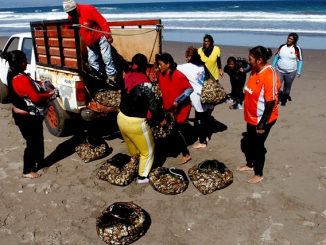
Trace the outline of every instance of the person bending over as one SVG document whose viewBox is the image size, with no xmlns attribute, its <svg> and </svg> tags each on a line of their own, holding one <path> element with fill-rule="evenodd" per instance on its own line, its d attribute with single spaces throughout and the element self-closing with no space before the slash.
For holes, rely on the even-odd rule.
<svg viewBox="0 0 326 245">
<path fill-rule="evenodd" d="M 118 113 L 117 122 L 122 136 L 134 161 L 139 160 L 138 178 L 136 180 L 137 183 L 148 183 L 149 181 L 148 176 L 154 161 L 154 141 L 152 132 L 147 122 L 147 118 L 148 112 L 150 112 L 152 122 L 163 125 L 165 124 L 164 113 L 161 101 L 155 96 L 153 85 L 146 74 L 147 63 L 148 63 L 146 56 L 139 53 L 132 58 L 132 70 L 125 75 L 125 82 L 124 87 L 121 92 L 121 97 L 120 112 Z"/>
</svg>

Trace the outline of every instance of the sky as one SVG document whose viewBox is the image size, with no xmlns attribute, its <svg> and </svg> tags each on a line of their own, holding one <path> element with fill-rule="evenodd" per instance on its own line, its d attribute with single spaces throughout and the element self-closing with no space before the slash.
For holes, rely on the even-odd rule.
<svg viewBox="0 0 326 245">
<path fill-rule="evenodd" d="M 46 6 L 58 6 L 62 4 L 62 0 L 8 0 L 10 1 L 4 0 L 0 0 L 0 8 L 13 8 L 18 6 L 25 7 Z M 218 0 L 155 0 L 157 1 L 149 0 L 74 0 L 79 3 L 99 4 L 103 4 L 130 3 L 141 3 L 162 2 L 172 2 L 191 1 L 195 1 L 199 2 L 206 1 L 220 1 Z M 244 0 L 239 0 L 242 1 L 246 1 Z"/>
</svg>

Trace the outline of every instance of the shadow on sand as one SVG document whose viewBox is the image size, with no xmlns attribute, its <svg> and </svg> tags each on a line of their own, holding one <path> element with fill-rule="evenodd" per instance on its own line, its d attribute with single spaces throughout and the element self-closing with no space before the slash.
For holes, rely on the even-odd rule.
<svg viewBox="0 0 326 245">
<path fill-rule="evenodd" d="M 173 136 L 168 137 L 165 139 L 160 139 L 155 141 L 155 161 L 153 165 L 153 169 L 157 167 L 163 166 L 163 165 L 168 157 L 172 157 L 176 158 L 181 152 L 180 148 L 178 145 L 178 143 Z M 194 126 L 193 125 L 194 119 L 190 117 L 189 121 L 184 124 L 181 130 L 181 132 L 188 146 L 193 144 L 197 141 L 198 137 Z M 227 126 L 219 121 L 217 121 L 212 115 L 208 123 L 208 130 L 209 128 L 208 138 L 210 139 L 213 134 L 227 130 Z"/>
<path fill-rule="evenodd" d="M 115 117 L 102 119 L 92 122 L 86 122 L 82 123 L 74 129 L 73 134 L 70 138 L 63 142 L 58 145 L 55 150 L 48 155 L 44 160 L 42 164 L 39 168 L 40 169 L 49 167 L 63 159 L 64 159 L 75 153 L 75 148 L 79 145 L 85 141 L 88 136 L 92 136 L 96 138 L 102 138 L 106 140 L 109 140 L 117 138 L 121 138 L 116 121 L 116 115 Z M 109 149 L 111 150 L 108 155 L 112 153 L 112 148 Z"/>
</svg>

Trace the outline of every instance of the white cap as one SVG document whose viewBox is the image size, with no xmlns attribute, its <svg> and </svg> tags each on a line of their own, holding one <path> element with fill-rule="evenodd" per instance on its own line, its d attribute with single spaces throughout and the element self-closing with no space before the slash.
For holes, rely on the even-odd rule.
<svg viewBox="0 0 326 245">
<path fill-rule="evenodd" d="M 76 4 L 74 0 L 63 0 L 63 8 L 66 13 L 71 11 L 75 9 L 76 9 Z"/>
</svg>

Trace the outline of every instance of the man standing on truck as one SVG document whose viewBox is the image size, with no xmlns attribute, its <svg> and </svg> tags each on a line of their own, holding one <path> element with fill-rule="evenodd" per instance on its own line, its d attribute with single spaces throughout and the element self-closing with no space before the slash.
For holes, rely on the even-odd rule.
<svg viewBox="0 0 326 245">
<path fill-rule="evenodd" d="M 105 65 L 105 69 L 107 76 L 107 82 L 110 86 L 117 87 L 117 78 L 116 76 L 117 72 L 113 62 L 111 51 L 111 44 L 113 40 L 110 34 L 110 28 L 105 18 L 98 11 L 93 5 L 76 4 L 74 0 L 63 0 L 63 10 L 70 16 L 68 17 L 74 24 L 78 24 L 80 28 L 80 35 L 82 39 L 87 47 L 88 55 L 88 61 L 90 66 L 98 72 L 100 71 L 100 65 L 99 58 L 102 56 L 103 61 Z"/>
</svg>

